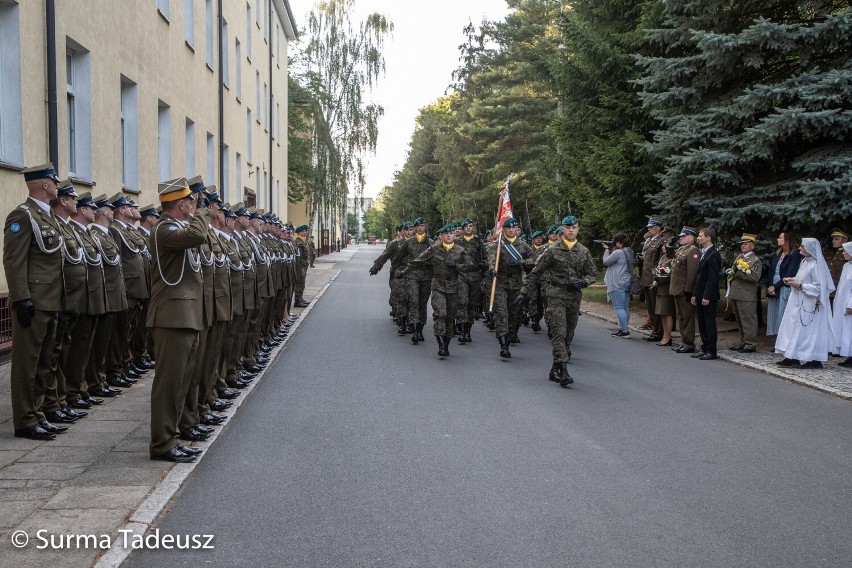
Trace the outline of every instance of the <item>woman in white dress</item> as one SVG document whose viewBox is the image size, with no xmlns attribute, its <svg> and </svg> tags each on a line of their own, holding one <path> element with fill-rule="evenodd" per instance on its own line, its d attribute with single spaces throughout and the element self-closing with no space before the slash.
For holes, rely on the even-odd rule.
<svg viewBox="0 0 852 568">
<path fill-rule="evenodd" d="M 844 264 L 835 295 L 833 306 L 833 327 L 836 337 L 834 353 L 848 358 L 839 365 L 846 367 L 852 367 L 852 242 L 843 243 L 843 257 L 848 262 Z"/>
<path fill-rule="evenodd" d="M 829 295 L 835 288 L 827 265 L 823 257 L 819 241 L 813 238 L 804 238 L 800 247 L 800 252 L 803 258 L 795 277 L 784 279 L 784 283 L 791 287 L 791 292 L 779 330 L 775 346 L 775 352 L 785 355 L 778 365 L 789 367 L 811 368 L 822 368 L 822 363 L 828 361 L 829 354 L 836 346 L 832 323 Z"/>
</svg>

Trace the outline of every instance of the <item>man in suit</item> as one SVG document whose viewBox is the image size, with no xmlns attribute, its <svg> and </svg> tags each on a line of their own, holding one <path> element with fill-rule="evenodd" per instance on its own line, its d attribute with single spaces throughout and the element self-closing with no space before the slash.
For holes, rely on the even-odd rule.
<svg viewBox="0 0 852 568">
<path fill-rule="evenodd" d="M 57 222 L 48 204 L 57 197 L 59 180 L 52 163 L 26 169 L 22 172 L 28 191 L 28 199 L 9 213 L 5 224 L 3 262 L 9 289 L 9 298 L 14 314 L 12 322 L 11 398 L 15 436 L 39 440 L 52 440 L 56 434 L 66 431 L 67 427 L 50 423 L 43 412 L 45 391 L 50 379 L 50 364 L 59 313 L 62 308 L 63 293 L 62 272 L 62 240 Z"/>
<path fill-rule="evenodd" d="M 727 295 L 733 312 L 736 316 L 739 333 L 739 341 L 729 348 L 742 353 L 752 353 L 756 351 L 758 326 L 757 317 L 757 291 L 762 271 L 762 264 L 760 259 L 754 252 L 757 236 L 750 234 L 743 234 L 739 244 L 741 252 L 734 260 L 733 265 L 726 270 L 728 285 Z"/>
<path fill-rule="evenodd" d="M 701 360 L 710 360 L 717 359 L 717 340 L 716 311 L 719 298 L 719 275 L 721 268 L 721 256 L 714 246 L 715 230 L 710 227 L 705 227 L 698 232 L 697 243 L 701 250 L 700 259 L 691 304 L 696 306 L 699 331 L 702 342 L 699 352 L 691 356 Z"/>
<path fill-rule="evenodd" d="M 196 199 L 184 177 L 159 184 L 158 191 L 163 208 L 162 217 L 152 233 L 149 245 L 152 255 L 152 289 L 147 324 L 153 334 L 156 368 L 151 395 L 151 441 L 149 450 L 151 459 L 178 462 L 193 462 L 201 450 L 184 446 L 178 443 L 180 419 L 193 371 L 200 331 L 205 328 L 203 289 L 199 246 L 206 241 L 211 213 L 206 207 L 206 197 L 200 196 L 197 209 Z"/>
</svg>

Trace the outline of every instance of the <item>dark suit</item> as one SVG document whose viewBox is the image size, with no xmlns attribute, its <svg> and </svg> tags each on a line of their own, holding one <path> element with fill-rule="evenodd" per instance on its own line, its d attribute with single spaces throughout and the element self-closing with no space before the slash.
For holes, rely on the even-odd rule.
<svg viewBox="0 0 852 568">
<path fill-rule="evenodd" d="M 721 256 L 714 246 L 711 246 L 703 255 L 700 261 L 695 281 L 694 296 L 696 302 L 699 331 L 702 342 L 701 351 L 714 355 L 717 353 L 717 336 L 716 317 L 717 305 L 720 297 L 719 288 L 719 277 L 722 261 Z M 701 300 L 709 300 L 709 305 L 703 305 Z"/>
</svg>

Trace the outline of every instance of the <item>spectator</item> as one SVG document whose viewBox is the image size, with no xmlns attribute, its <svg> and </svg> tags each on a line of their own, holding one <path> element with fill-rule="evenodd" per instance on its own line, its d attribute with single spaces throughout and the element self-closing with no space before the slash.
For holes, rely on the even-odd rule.
<svg viewBox="0 0 852 568">
<path fill-rule="evenodd" d="M 799 244 L 792 232 L 781 232 L 777 239 L 778 248 L 771 258 L 767 282 L 767 309 L 766 336 L 772 336 L 777 335 L 781 322 L 791 291 L 790 287 L 784 284 L 784 278 L 794 277 L 798 271 L 801 260 L 801 256 L 798 250 Z"/>
<path fill-rule="evenodd" d="M 717 360 L 717 342 L 718 336 L 716 322 L 716 312 L 719 299 L 719 276 L 722 261 L 721 256 L 714 244 L 717 232 L 711 227 L 705 227 L 699 231 L 697 242 L 701 250 L 699 264 L 691 303 L 696 306 L 699 331 L 702 343 L 699 352 L 690 356 L 702 360 Z"/>
<path fill-rule="evenodd" d="M 840 365 L 846 367 L 852 367 L 852 243 L 847 242 L 842 245 L 845 263 L 842 269 L 835 295 L 835 300 L 833 306 L 833 326 L 836 338 L 833 354 L 848 357 Z"/>
<path fill-rule="evenodd" d="M 804 238 L 799 250 L 803 258 L 796 276 L 792 278 L 785 278 L 783 282 L 792 288 L 789 300 L 779 329 L 775 347 L 776 352 L 784 354 L 784 359 L 777 364 L 786 367 L 800 367 L 806 369 L 822 368 L 822 363 L 827 362 L 829 353 L 836 346 L 830 311 L 829 295 L 835 289 L 828 266 L 823 257 L 822 251 L 818 240 L 813 238 Z"/>
<path fill-rule="evenodd" d="M 603 265 L 607 268 L 604 279 L 606 285 L 608 298 L 613 304 L 619 324 L 619 330 L 613 333 L 613 337 L 629 337 L 629 314 L 630 291 L 634 260 L 633 250 L 626 246 L 628 239 L 627 235 L 623 233 L 617 233 L 613 238 L 611 247 L 604 243 Z"/>
</svg>

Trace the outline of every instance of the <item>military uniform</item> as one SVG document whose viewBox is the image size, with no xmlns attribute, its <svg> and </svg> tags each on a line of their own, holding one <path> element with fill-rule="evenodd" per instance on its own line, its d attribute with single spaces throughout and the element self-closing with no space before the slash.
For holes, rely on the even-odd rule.
<svg viewBox="0 0 852 568">
<path fill-rule="evenodd" d="M 662 248 L 665 239 L 662 233 L 656 235 L 648 238 L 644 241 L 641 254 L 642 266 L 640 282 L 645 290 L 646 305 L 648 317 L 652 322 L 652 331 L 650 337 L 658 339 L 662 337 L 662 327 L 661 318 L 655 314 L 656 308 L 656 292 L 650 288 L 654 282 L 654 269 L 658 263 L 662 254 Z M 653 219 L 648 222 L 648 227 L 656 226 L 662 228 L 662 223 Z"/>
<path fill-rule="evenodd" d="M 681 334 L 682 346 L 674 350 L 682 353 L 695 351 L 695 336 L 696 314 L 695 307 L 691 303 L 700 256 L 700 250 L 693 243 L 679 247 L 676 251 L 671 266 L 671 277 L 669 287 L 669 292 L 674 299 L 677 317 L 677 326 Z M 688 235 L 697 236 L 696 231 L 690 227 L 683 227 L 680 236 Z"/>
<path fill-rule="evenodd" d="M 5 225 L 3 260 L 9 291 L 9 301 L 13 307 L 12 332 L 11 390 L 13 421 L 16 436 L 38 439 L 53 439 L 55 432 L 43 413 L 44 393 L 50 379 L 50 363 L 59 312 L 62 308 L 63 291 L 62 278 L 62 243 L 57 222 L 46 202 L 30 197 L 8 214 Z M 51 186 L 46 192 L 55 195 L 57 179 L 53 165 L 48 164 L 23 171 L 26 182 L 44 181 Z"/>
<path fill-rule="evenodd" d="M 476 265 L 476 269 L 463 272 L 459 274 L 458 312 L 456 319 L 461 327 L 460 332 L 459 342 L 463 343 L 472 341 L 470 334 L 473 323 L 482 306 L 482 295 L 481 291 L 482 271 L 480 267 L 485 265 L 487 256 L 485 250 L 485 246 L 481 239 L 476 235 L 467 236 L 463 234 L 455 239 L 455 244 L 463 248 L 466 252 L 472 263 Z M 461 223 L 462 227 L 472 224 L 471 219 L 464 219 Z"/>
<path fill-rule="evenodd" d="M 539 285 L 529 290 L 529 294 L 527 308 L 533 331 L 539 331 L 540 327 L 539 322 L 543 316 L 544 312 L 544 306 L 541 282 Z M 533 267 L 539 256 L 546 250 L 548 244 L 543 244 L 539 245 L 531 244 L 532 251 L 530 259 Z M 534 240 L 539 232 L 533 233 L 532 241 Z"/>
<path fill-rule="evenodd" d="M 408 310 L 407 316 L 409 324 L 414 324 L 415 328 L 411 341 L 416 342 L 424 340 L 422 332 L 426 320 L 427 312 L 426 306 L 430 293 L 430 286 L 432 277 L 430 265 L 404 271 L 404 277 L 406 281 Z M 433 241 L 424 233 L 420 235 L 416 234 L 406 240 L 400 247 L 395 257 L 398 263 L 407 265 L 409 261 L 417 258 L 432 245 Z M 418 218 L 413 222 L 414 226 L 425 225 L 425 220 Z"/>
<path fill-rule="evenodd" d="M 728 284 L 727 297 L 732 310 L 736 316 L 739 334 L 739 343 L 731 348 L 743 352 L 751 352 L 756 351 L 758 327 L 757 319 L 756 292 L 762 272 L 762 263 L 759 257 L 752 250 L 746 253 L 741 253 L 735 258 L 731 268 L 726 271 L 728 275 Z M 739 244 L 747 242 L 754 244 L 756 240 L 756 235 L 744 234 Z M 747 264 L 748 268 L 741 268 Z"/>
<path fill-rule="evenodd" d="M 833 229 L 831 236 L 832 245 L 835 253 L 826 255 L 826 259 L 833 284 L 837 289 L 839 283 L 843 268 L 846 262 L 843 256 L 843 244 L 849 240 L 849 235 L 840 229 Z M 836 290 L 829 294 L 830 301 L 832 304 L 836 293 Z"/>
<path fill-rule="evenodd" d="M 434 333 L 439 343 L 439 355 L 448 355 L 448 345 L 457 314 L 460 273 L 478 270 L 478 266 L 470 255 L 461 247 L 453 243 L 447 244 L 441 241 L 433 244 L 415 259 L 410 260 L 407 264 L 407 270 L 416 270 L 430 266 L 432 275 L 431 284 L 431 302 L 433 311 Z M 448 225 L 440 229 L 444 234 L 452 231 Z"/>
<path fill-rule="evenodd" d="M 597 273 L 592 255 L 586 247 L 577 241 L 570 243 L 563 239 L 548 247 L 540 256 L 521 291 L 523 295 L 539 282 L 544 273 L 550 271 L 550 279 L 547 290 L 548 305 L 547 309 L 552 337 L 551 341 L 554 365 L 561 365 L 563 371 L 571 356 L 571 345 L 578 320 L 582 296 L 582 289 L 595 281 Z M 562 225 L 577 225 L 577 219 L 572 216 L 563 219 Z M 563 386 L 573 381 L 563 381 Z"/>
<path fill-rule="evenodd" d="M 303 225 L 295 228 L 295 236 L 293 242 L 296 252 L 296 261 L 295 268 L 296 280 L 294 290 L 295 298 L 294 303 L 295 307 L 306 307 L 310 304 L 303 299 L 307 271 L 309 263 L 307 243 L 307 236 L 299 234 L 308 231 L 308 225 Z"/>
<path fill-rule="evenodd" d="M 521 325 L 522 307 L 512 302 L 523 286 L 524 265 L 530 265 L 532 250 L 528 244 L 519 238 L 515 238 L 513 242 L 501 234 L 499 238 L 502 240 L 499 266 L 496 273 L 497 280 L 494 299 L 494 314 L 497 337 L 503 347 L 503 341 L 517 341 L 517 332 Z M 487 246 L 488 263 L 493 269 L 497 257 L 498 241 Z"/>
<path fill-rule="evenodd" d="M 204 292 L 198 247 L 206 242 L 211 214 L 208 209 L 198 209 L 189 222 L 176 219 L 165 207 L 162 216 L 152 233 L 150 247 L 152 254 L 152 291 L 147 323 L 153 334 L 156 364 L 156 371 L 151 394 L 151 433 L 150 454 L 152 458 L 173 461 L 193 461 L 195 457 L 178 449 L 179 422 L 194 368 L 199 332 L 206 327 L 203 296 Z M 192 194 L 185 179 L 180 178 L 159 185 L 160 200 L 165 203 L 190 198 Z"/>
</svg>

